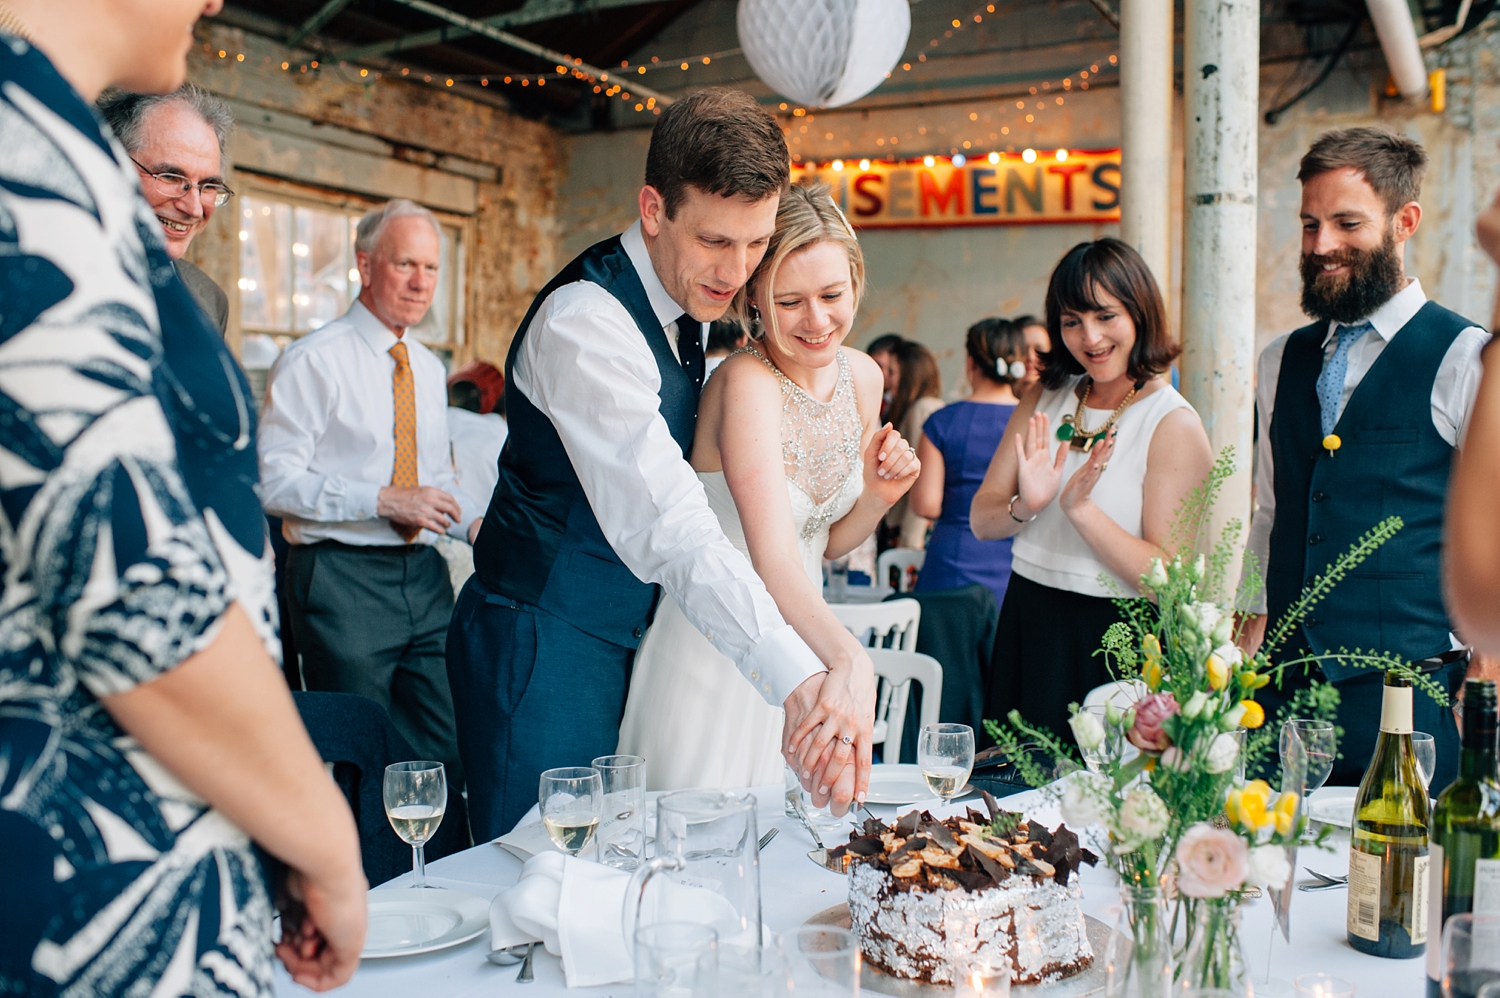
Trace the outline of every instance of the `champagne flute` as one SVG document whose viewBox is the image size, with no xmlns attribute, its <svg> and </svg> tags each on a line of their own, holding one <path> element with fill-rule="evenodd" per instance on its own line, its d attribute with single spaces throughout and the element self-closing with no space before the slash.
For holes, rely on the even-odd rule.
<svg viewBox="0 0 1500 998">
<path fill-rule="evenodd" d="M 431 761 L 412 761 L 393 764 L 386 768 L 383 781 L 383 798 L 386 814 L 396 834 L 413 848 L 413 871 L 416 888 L 426 888 L 424 847 L 436 832 L 443 819 L 447 800 L 446 776 L 443 764 Z"/>
<path fill-rule="evenodd" d="M 1331 773 L 1336 753 L 1336 736 L 1334 726 L 1331 722 L 1318 719 L 1302 718 L 1292 718 L 1283 724 L 1279 745 L 1284 767 L 1290 752 L 1290 743 L 1293 735 L 1300 739 L 1306 768 L 1305 777 L 1305 794 L 1310 795 L 1324 784 Z"/>
<path fill-rule="evenodd" d="M 1411 742 L 1420 776 L 1425 790 L 1429 789 L 1435 771 L 1436 759 L 1436 748 L 1434 736 L 1429 733 L 1414 731 L 1411 735 Z"/>
<path fill-rule="evenodd" d="M 589 767 L 564 767 L 544 771 L 540 776 L 539 801 L 544 826 L 553 842 L 568 855 L 575 856 L 592 843 L 599 825 L 603 808 L 603 782 L 599 771 Z"/>
<path fill-rule="evenodd" d="M 919 736 L 918 761 L 921 772 L 931 791 L 946 804 L 952 801 L 967 783 L 973 767 L 975 746 L 973 728 L 962 724 L 939 723 L 924 725 Z"/>
</svg>

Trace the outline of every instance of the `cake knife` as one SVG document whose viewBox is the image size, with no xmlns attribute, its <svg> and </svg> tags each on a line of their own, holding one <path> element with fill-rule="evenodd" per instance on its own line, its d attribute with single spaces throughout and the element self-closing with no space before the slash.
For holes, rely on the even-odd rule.
<svg viewBox="0 0 1500 998">
<path fill-rule="evenodd" d="M 798 818 L 802 825 L 809 833 L 817 847 L 807 853 L 809 859 L 830 872 L 843 873 L 844 871 L 835 869 L 828 864 L 828 851 L 821 838 L 810 821 L 799 792 L 796 796 L 788 798 L 792 803 Z"/>
</svg>

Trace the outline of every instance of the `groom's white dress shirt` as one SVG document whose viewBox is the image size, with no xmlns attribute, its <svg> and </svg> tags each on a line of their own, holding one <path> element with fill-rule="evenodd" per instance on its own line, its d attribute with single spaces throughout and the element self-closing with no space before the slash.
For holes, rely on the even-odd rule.
<svg viewBox="0 0 1500 998">
<path fill-rule="evenodd" d="M 535 314 L 513 365 L 511 384 L 549 418 L 556 429 L 607 541 L 632 573 L 644 581 L 662 585 L 694 625 L 733 662 L 767 702 L 779 706 L 805 680 L 825 667 L 784 619 L 747 559 L 726 537 L 700 483 L 659 411 L 660 373 L 652 351 L 626 308 L 612 294 L 593 282 L 576 282 L 554 291 Z M 620 237 L 675 355 L 678 319 L 685 311 L 668 294 L 655 273 L 638 222 Z"/>
</svg>

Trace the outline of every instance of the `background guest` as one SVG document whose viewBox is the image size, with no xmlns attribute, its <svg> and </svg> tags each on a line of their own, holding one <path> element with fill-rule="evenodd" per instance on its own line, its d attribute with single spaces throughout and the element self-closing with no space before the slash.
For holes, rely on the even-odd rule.
<svg viewBox="0 0 1500 998">
<path fill-rule="evenodd" d="M 453 786 L 462 786 L 453 710 L 445 664 L 446 631 L 455 600 L 449 572 L 431 542 L 441 533 L 472 542 L 483 510 L 457 483 L 450 455 L 443 366 L 424 345 L 403 335 L 427 313 L 437 285 L 440 245 L 438 221 L 428 210 L 399 199 L 371 212 L 358 223 L 355 246 L 361 293 L 345 315 L 288 346 L 271 372 L 260 444 L 262 490 L 267 510 L 283 517 L 283 532 L 291 547 L 288 560 L 290 618 L 308 689 L 360 694 L 380 703 L 420 757 L 444 762 Z"/>
<path fill-rule="evenodd" d="M 458 484 L 471 497 L 483 503 L 493 492 L 498 476 L 498 458 L 508 434 L 508 427 L 502 413 L 494 411 L 497 404 L 503 408 L 504 390 L 504 375 L 497 367 L 485 361 L 476 361 L 450 376 L 448 383 L 448 433 Z"/>
<path fill-rule="evenodd" d="M 980 540 L 970 531 L 969 509 L 1018 401 L 1013 387 L 1027 372 L 1026 355 L 1030 352 L 1021 327 L 1003 318 L 987 318 L 970 327 L 967 333 L 965 370 L 972 391 L 968 398 L 940 409 L 927 418 L 917 451 L 922 471 L 909 496 L 913 514 L 935 521 L 916 591 L 944 589 L 975 583 L 986 585 L 995 595 L 997 607 L 1002 604 L 1011 571 L 1011 539 Z"/>
<path fill-rule="evenodd" d="M 286 918 L 278 952 L 298 982 L 322 990 L 344 983 L 357 967 L 366 921 L 365 885 L 353 817 L 314 749 L 272 659 L 275 637 L 265 522 L 254 494 L 253 425 L 247 385 L 202 311 L 177 279 L 130 160 L 118 156 L 88 104 L 108 83 L 161 94 L 180 85 L 197 17 L 219 12 L 219 0 L 8 0 L 0 33 L 0 77 L 9 141 L 0 144 L 0 217 L 5 218 L 5 338 L 0 375 L 7 389 L 6 460 L 0 464 L 6 563 L 0 646 L 0 879 L 11 893 L 0 935 L 0 990 L 11 995 L 271 994 L 273 897 L 251 839 L 292 870 L 285 889 L 305 902 L 307 918 Z"/>
<path fill-rule="evenodd" d="M 1041 357 L 1052 349 L 1052 342 L 1045 323 L 1032 315 L 1026 314 L 1012 320 L 1013 324 L 1023 332 L 1026 348 L 1023 359 L 1026 369 L 1024 375 L 1013 387 L 1018 399 L 1034 384 L 1039 381 L 1041 368 Z"/>
<path fill-rule="evenodd" d="M 725 318 L 710 323 L 705 352 L 705 379 L 735 350 L 746 345 L 749 339 L 748 335 L 736 320 Z"/>
<path fill-rule="evenodd" d="M 1500 519 L 1495 516 L 1494 496 L 1500 495 L 1500 375 L 1495 367 L 1500 363 L 1493 348 L 1486 348 L 1483 354 L 1484 371 L 1462 449 L 1455 462 L 1447 520 L 1445 575 L 1449 610 L 1466 639 L 1491 663 L 1500 652 Z M 1478 220 L 1475 231 L 1481 247 L 1494 263 L 1500 266 L 1500 193 Z M 1497 293 L 1491 328 L 1500 328 L 1500 293 Z"/>
<path fill-rule="evenodd" d="M 902 341 L 890 352 L 899 376 L 896 391 L 884 417 L 909 441 L 919 441 L 927 418 L 943 406 L 941 381 L 935 356 L 925 345 L 911 341 Z M 895 546 L 920 549 L 925 545 L 930 521 L 910 510 L 909 496 L 903 496 L 888 512 L 881 524 L 887 541 L 881 545 L 881 549 Z"/>
<path fill-rule="evenodd" d="M 204 228 L 215 211 L 234 195 L 224 183 L 227 142 L 234 125 L 233 113 L 222 99 L 185 82 L 167 94 L 140 94 L 117 90 L 105 94 L 97 107 L 130 156 L 140 177 L 141 189 L 162 228 L 166 251 L 193 297 L 208 314 L 222 337 L 227 327 L 228 297 L 222 288 L 184 256 L 194 237 Z"/>
<path fill-rule="evenodd" d="M 898 387 L 900 376 L 899 365 L 895 357 L 896 348 L 906 341 L 895 333 L 887 333 L 878 337 L 866 346 L 865 351 L 877 364 L 883 372 L 883 391 L 880 418 L 884 421 L 889 421 L 889 409 Z"/>
<path fill-rule="evenodd" d="M 1068 705 L 1111 678 L 1098 651 L 1104 630 L 1120 618 L 1113 597 L 1135 591 L 1152 558 L 1172 555 L 1171 525 L 1183 499 L 1203 482 L 1213 463 L 1210 445 L 1198 416 L 1164 376 L 1178 349 L 1171 341 L 1158 284 L 1136 250 L 1116 238 L 1077 245 L 1059 262 L 1050 279 L 1045 308 L 1054 349 L 1043 356 L 1041 383 L 1027 391 L 1008 426 L 970 510 L 973 533 L 982 540 L 1014 537 L 1012 577 L 1002 607 L 986 696 L 985 717 L 1004 717 L 1012 708 L 1069 741 Z M 1073 432 L 1059 443 L 1064 418 Z"/>
<path fill-rule="evenodd" d="M 1264 570 L 1264 600 L 1246 633 L 1254 648 L 1268 619 L 1278 620 L 1297 602 L 1304 586 L 1383 518 L 1399 514 L 1405 526 L 1327 594 L 1278 652 L 1280 658 L 1369 646 L 1419 664 L 1452 696 L 1461 688 L 1469 657 L 1447 616 L 1441 593 L 1444 506 L 1455 449 L 1462 440 L 1482 372 L 1478 356 L 1489 335 L 1475 324 L 1427 299 L 1420 282 L 1405 273 L 1404 249 L 1421 222 L 1420 189 L 1428 158 L 1419 142 L 1380 128 L 1337 129 L 1318 137 L 1301 161 L 1301 307 L 1315 322 L 1273 341 L 1260 355 L 1257 383 L 1259 437 L 1255 471 L 1256 503 L 1245 558 Z M 1340 691 L 1338 723 L 1345 731 L 1330 780 L 1333 785 L 1357 785 L 1376 745 L 1384 682 L 1380 672 L 1329 662 L 1293 670 L 1258 696 L 1270 718 L 1319 672 Z M 1438 751 L 1433 785 L 1446 786 L 1458 769 L 1459 739 L 1453 712 L 1421 694 L 1414 699 L 1415 729 L 1433 734 Z"/>
</svg>

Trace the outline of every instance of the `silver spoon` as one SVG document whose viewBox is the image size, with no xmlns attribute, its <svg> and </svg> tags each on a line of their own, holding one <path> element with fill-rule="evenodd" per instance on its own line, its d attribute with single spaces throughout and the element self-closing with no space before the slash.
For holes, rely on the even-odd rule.
<svg viewBox="0 0 1500 998">
<path fill-rule="evenodd" d="M 487 958 L 491 963 L 501 966 L 508 966 L 517 964 L 521 962 L 530 944 L 520 944 L 518 945 L 496 950 L 492 950 L 487 953 Z"/>
<path fill-rule="evenodd" d="M 521 969 L 516 978 L 516 983 L 522 984 L 534 982 L 533 969 L 533 956 L 536 943 L 531 943 L 527 948 L 523 964 Z"/>
</svg>

